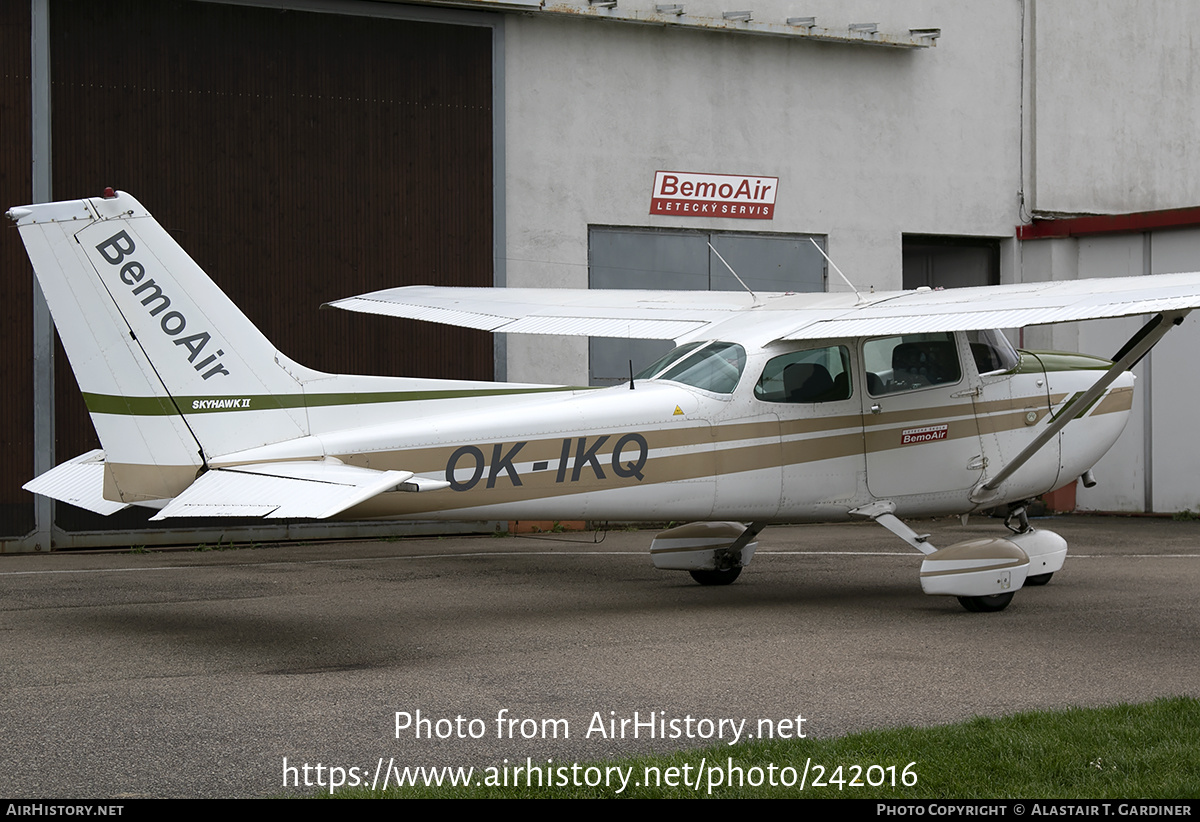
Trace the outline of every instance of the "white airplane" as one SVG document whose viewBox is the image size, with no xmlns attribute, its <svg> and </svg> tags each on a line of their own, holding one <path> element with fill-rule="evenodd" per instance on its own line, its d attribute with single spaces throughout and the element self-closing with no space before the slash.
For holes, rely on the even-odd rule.
<svg viewBox="0 0 1200 822">
<path fill-rule="evenodd" d="M 325 374 L 294 363 L 275 348 L 131 195 L 109 191 L 104 197 L 12 208 L 6 215 L 17 223 L 103 447 L 62 464 L 25 485 L 29 490 L 105 515 L 134 504 L 158 509 L 154 517 L 368 518 L 698 521 L 658 533 L 650 549 L 656 567 L 689 571 L 702 584 L 731 583 L 752 557 L 758 533 L 768 524 L 872 518 L 925 555 L 919 577 L 925 593 L 956 596 L 969 611 L 999 611 L 1024 584 L 1043 584 L 1063 566 L 1067 543 L 1055 533 L 1029 528 L 1026 501 L 1081 477 L 1091 483 L 1090 469 L 1116 440 L 1131 414 L 1134 364 L 1200 301 L 1200 273 L 886 293 L 771 294 L 407 287 L 332 302 L 338 308 L 514 333 L 674 339 L 679 346 L 622 385 L 603 389 Z M 1110 361 L 1075 354 L 1016 351 L 996 328 L 1147 314 L 1153 317 Z M 898 517 L 960 514 L 1009 505 L 1007 537 L 969 540 L 939 550 Z"/>
</svg>

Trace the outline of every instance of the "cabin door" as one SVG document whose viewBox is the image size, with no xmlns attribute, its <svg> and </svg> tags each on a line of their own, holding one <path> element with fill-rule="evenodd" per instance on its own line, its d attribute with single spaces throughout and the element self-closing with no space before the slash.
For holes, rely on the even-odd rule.
<svg viewBox="0 0 1200 822">
<path fill-rule="evenodd" d="M 861 347 L 865 390 L 862 394 L 862 414 L 868 490 L 877 499 L 960 492 L 971 489 L 982 476 L 984 452 L 975 413 L 974 399 L 979 390 L 979 376 L 964 355 L 962 335 L 941 332 L 910 334 L 864 340 Z"/>
</svg>

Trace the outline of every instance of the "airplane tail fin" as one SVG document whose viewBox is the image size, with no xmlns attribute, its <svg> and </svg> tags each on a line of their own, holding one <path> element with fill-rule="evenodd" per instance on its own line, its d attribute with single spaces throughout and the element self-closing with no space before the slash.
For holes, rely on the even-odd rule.
<svg viewBox="0 0 1200 822">
<path fill-rule="evenodd" d="M 120 191 L 112 196 L 13 208 L 7 213 L 17 224 L 106 454 L 104 497 L 131 502 L 170 498 L 188 486 L 211 457 L 309 434 L 301 380 L 320 375 L 287 360 L 133 197 Z M 256 413 L 219 414 L 234 409 Z"/>
</svg>

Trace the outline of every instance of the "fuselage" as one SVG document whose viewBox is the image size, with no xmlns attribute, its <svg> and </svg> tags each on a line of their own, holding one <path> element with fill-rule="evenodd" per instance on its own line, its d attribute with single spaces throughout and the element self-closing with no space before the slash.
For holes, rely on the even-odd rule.
<svg viewBox="0 0 1200 822">
<path fill-rule="evenodd" d="M 958 514 L 978 509 L 971 490 L 1015 456 L 1065 403 L 1092 384 L 1110 363 L 1090 357 L 1010 351 L 994 336 L 973 332 L 770 344 L 751 351 L 733 343 L 699 341 L 651 367 L 649 376 L 617 387 L 422 401 L 403 420 L 348 427 L 309 411 L 316 433 L 303 439 L 213 459 L 213 466 L 268 459 L 333 457 L 346 463 L 379 470 L 405 470 L 451 483 L 447 489 L 429 493 L 388 492 L 348 510 L 346 518 L 816 521 L 847 519 L 850 510 L 878 499 L 892 499 L 900 515 Z M 1035 496 L 1074 480 L 1112 446 L 1128 419 L 1134 378 L 1125 374 L 1082 416 L 1001 486 L 982 507 Z"/>
</svg>

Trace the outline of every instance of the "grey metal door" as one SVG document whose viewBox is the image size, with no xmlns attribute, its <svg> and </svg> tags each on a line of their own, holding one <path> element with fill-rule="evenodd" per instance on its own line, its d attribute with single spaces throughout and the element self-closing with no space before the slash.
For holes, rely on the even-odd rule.
<svg viewBox="0 0 1200 822">
<path fill-rule="evenodd" d="M 742 287 L 710 249 L 710 242 L 752 290 L 820 292 L 826 291 L 826 267 L 824 259 L 810 241 L 810 235 L 648 229 L 592 226 L 589 230 L 589 287 L 596 289 L 638 289 L 742 291 Z M 631 360 L 636 371 L 670 349 L 671 341 L 590 338 L 589 382 L 593 385 L 610 385 L 628 380 Z M 826 247 L 824 236 L 812 236 L 822 248 Z"/>
</svg>

